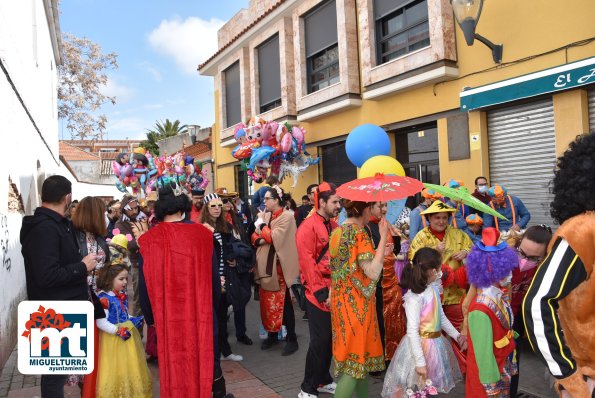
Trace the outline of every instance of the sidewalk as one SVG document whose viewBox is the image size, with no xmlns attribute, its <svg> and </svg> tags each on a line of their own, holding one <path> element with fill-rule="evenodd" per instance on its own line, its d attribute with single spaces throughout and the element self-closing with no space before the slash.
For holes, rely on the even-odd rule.
<svg viewBox="0 0 595 398">
<path fill-rule="evenodd" d="M 283 341 L 265 352 L 260 349 L 261 340 L 257 337 L 260 319 L 258 302 L 251 301 L 247 309 L 247 321 L 248 335 L 254 340 L 254 345 L 246 346 L 236 342 L 232 316 L 229 322 L 229 341 L 234 353 L 243 355 L 244 360 L 240 362 L 221 361 L 228 392 L 233 393 L 236 398 L 297 398 L 304 372 L 305 359 L 308 346 L 308 322 L 302 320 L 302 312 L 296 307 L 296 329 L 300 349 L 294 354 L 288 357 L 281 356 Z M 16 348 L 0 373 L 0 398 L 29 398 L 40 397 L 40 376 L 26 376 L 19 373 L 17 367 L 17 353 Z M 530 350 L 522 347 L 520 391 L 519 398 L 551 398 L 555 397 L 545 376 L 545 367 Z M 152 373 L 154 397 L 159 397 L 159 372 L 157 364 L 152 363 L 148 365 Z M 369 385 L 369 397 L 380 397 L 383 381 L 370 378 Z M 440 397 L 458 398 L 464 397 L 464 383 L 459 383 L 455 389 L 448 394 Z M 80 390 L 77 386 L 64 389 L 67 397 L 80 397 Z M 327 394 L 321 394 L 319 398 L 332 398 Z"/>
</svg>

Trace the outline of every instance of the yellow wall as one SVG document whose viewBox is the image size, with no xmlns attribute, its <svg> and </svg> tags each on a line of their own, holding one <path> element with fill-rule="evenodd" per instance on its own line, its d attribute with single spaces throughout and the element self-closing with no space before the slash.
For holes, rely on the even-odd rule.
<svg viewBox="0 0 595 398">
<path fill-rule="evenodd" d="M 553 101 L 555 122 L 556 144 L 556 152 L 557 156 L 562 155 L 567 148 L 570 142 L 574 141 L 577 135 L 583 134 L 589 132 L 588 98 L 586 90 L 580 89 L 554 94 Z"/>
<path fill-rule="evenodd" d="M 471 191 L 474 189 L 474 181 L 477 176 L 489 176 L 489 162 L 487 146 L 487 129 L 486 116 L 485 112 L 477 112 L 469 112 L 469 134 L 479 136 L 479 142 L 470 142 L 470 158 L 461 160 L 450 161 L 448 150 L 448 135 L 447 120 L 443 118 L 438 120 L 439 159 L 440 171 L 440 178 L 442 183 L 446 182 L 452 179 L 462 180 L 466 187 Z"/>
<path fill-rule="evenodd" d="M 595 55 L 595 42 L 516 63 L 505 64 L 526 57 L 533 56 L 595 36 L 595 25 L 592 20 L 595 13 L 595 0 L 570 0 L 562 6 L 552 1 L 541 2 L 510 0 L 486 1 L 476 32 L 495 42 L 504 44 L 503 65 L 496 67 L 492 60 L 490 50 L 478 41 L 471 47 L 466 45 L 461 30 L 456 26 L 459 79 L 405 91 L 377 101 L 362 100 L 362 106 L 301 124 L 307 130 L 306 142 L 315 142 L 347 134 L 355 127 L 364 123 L 384 125 L 460 108 L 459 94 L 464 87 L 475 87 L 527 74 L 587 58 Z M 482 111 L 469 112 L 469 133 L 480 135 L 480 146 L 472 148 L 470 160 L 448 161 L 447 131 L 445 118 L 438 120 L 440 169 L 442 182 L 452 178 L 462 179 L 468 187 L 472 187 L 474 178 L 480 175 L 489 176 L 486 113 Z M 557 153 L 561 153 L 576 134 L 588 131 L 586 95 L 583 90 L 575 90 L 554 95 L 554 110 L 556 121 Z M 318 171 L 313 165 L 300 179 L 297 187 L 291 190 L 298 199 L 310 183 L 319 182 Z M 216 150 L 216 159 L 219 165 L 236 161 L 231 156 L 232 146 Z M 219 169 L 217 185 L 234 186 L 233 173 Z M 288 188 L 292 182 L 285 181 L 284 188 Z M 393 143 L 390 151 L 394 156 L 395 150 Z M 312 147 L 308 148 L 311 153 L 316 150 Z"/>
</svg>

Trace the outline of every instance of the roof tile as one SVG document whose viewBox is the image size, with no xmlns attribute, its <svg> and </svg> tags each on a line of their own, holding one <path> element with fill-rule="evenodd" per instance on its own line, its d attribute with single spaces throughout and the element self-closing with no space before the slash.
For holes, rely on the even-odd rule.
<svg viewBox="0 0 595 398">
<path fill-rule="evenodd" d="M 68 143 L 64 141 L 59 141 L 59 154 L 64 157 L 68 161 L 79 161 L 88 160 L 93 161 L 100 160 L 98 156 L 91 153 L 87 152 Z"/>
</svg>

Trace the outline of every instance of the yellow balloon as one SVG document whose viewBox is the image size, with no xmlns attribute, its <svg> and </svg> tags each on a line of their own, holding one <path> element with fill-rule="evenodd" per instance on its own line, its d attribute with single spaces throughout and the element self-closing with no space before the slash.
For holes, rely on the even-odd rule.
<svg viewBox="0 0 595 398">
<path fill-rule="evenodd" d="M 395 159 L 389 156 L 379 155 L 371 158 L 366 161 L 359 170 L 358 174 L 358 178 L 373 177 L 377 173 L 382 173 L 386 175 L 390 175 L 405 176 L 405 171 L 402 165 Z"/>
</svg>

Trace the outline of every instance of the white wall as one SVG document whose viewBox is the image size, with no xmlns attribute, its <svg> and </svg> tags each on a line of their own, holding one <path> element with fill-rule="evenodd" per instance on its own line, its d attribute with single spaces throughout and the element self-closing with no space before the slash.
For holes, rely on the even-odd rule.
<svg viewBox="0 0 595 398">
<path fill-rule="evenodd" d="M 114 184 L 107 184 L 103 185 L 78 182 L 74 176 L 69 171 L 61 161 L 60 167 L 56 173 L 64 176 L 70 180 L 72 184 L 72 198 L 80 200 L 86 196 L 96 196 L 107 197 L 111 196 L 115 199 L 119 199 L 125 194 L 118 190 Z"/>
<path fill-rule="evenodd" d="M 15 344 L 17 331 L 16 314 L 18 302 L 25 298 L 25 281 L 23 261 L 20 252 L 19 233 L 23 214 L 8 208 L 8 179 L 12 180 L 22 197 L 26 213 L 31 213 L 39 204 L 39 190 L 45 176 L 57 173 L 59 169 L 58 152 L 58 129 L 56 89 L 57 85 L 57 74 L 49 28 L 43 0 L 20 0 L 16 1 L 0 1 L 0 60 L 5 70 L 0 70 L 0 109 L 2 113 L 2 121 L 0 129 L 0 240 L 0 307 L 0 367 L 4 364 Z"/>
</svg>

